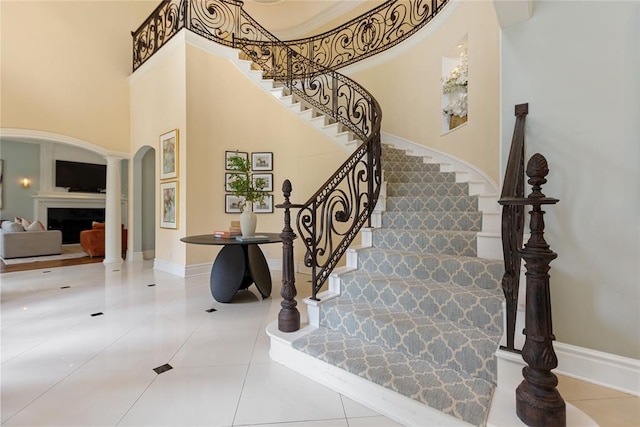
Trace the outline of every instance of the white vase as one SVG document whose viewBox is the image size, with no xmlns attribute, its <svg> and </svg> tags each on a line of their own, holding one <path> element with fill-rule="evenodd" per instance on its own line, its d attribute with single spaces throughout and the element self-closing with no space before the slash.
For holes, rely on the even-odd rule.
<svg viewBox="0 0 640 427">
<path fill-rule="evenodd" d="M 254 236 L 257 224 L 257 217 L 253 210 L 252 202 L 246 202 L 243 208 L 243 210 L 240 216 L 240 226 L 243 237 L 250 237 Z"/>
</svg>

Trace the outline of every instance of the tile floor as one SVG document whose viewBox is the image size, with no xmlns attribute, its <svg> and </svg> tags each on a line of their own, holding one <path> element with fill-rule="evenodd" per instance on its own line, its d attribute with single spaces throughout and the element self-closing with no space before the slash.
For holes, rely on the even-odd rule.
<svg viewBox="0 0 640 427">
<path fill-rule="evenodd" d="M 96 264 L 1 274 L 1 422 L 3 426 L 215 426 L 386 427 L 398 424 L 270 360 L 268 353 L 269 341 L 264 331 L 267 324 L 276 318 L 280 307 L 279 289 L 280 275 L 275 272 L 273 298 L 261 300 L 254 287 L 240 293 L 231 304 L 216 303 L 210 295 L 207 276 L 184 279 L 153 270 L 151 262 L 125 263 L 118 272 Z M 603 426 L 640 426 L 640 398 L 562 377 L 559 388 L 565 399 L 586 412 Z M 172 368 L 159 374 L 153 370 L 168 364 Z M 306 285 L 307 277 L 297 279 L 299 287 Z"/>
</svg>

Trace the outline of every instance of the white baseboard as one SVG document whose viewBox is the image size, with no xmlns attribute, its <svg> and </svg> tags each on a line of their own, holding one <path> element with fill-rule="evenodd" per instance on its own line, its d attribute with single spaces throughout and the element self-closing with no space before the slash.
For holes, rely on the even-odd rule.
<svg viewBox="0 0 640 427">
<path fill-rule="evenodd" d="M 640 360 L 633 359 L 562 343 L 554 342 L 554 350 L 558 359 L 558 367 L 552 372 L 634 395 L 640 396 Z M 525 364 L 520 355 L 499 350 L 497 354 L 498 360 L 498 381 L 500 387 L 515 389 L 522 379 L 521 369 Z"/>
<path fill-rule="evenodd" d="M 564 375 L 634 395 L 640 396 L 640 360 L 620 356 L 563 343 L 554 343 L 554 349 L 558 358 L 558 365 L 557 372 Z"/>
<path fill-rule="evenodd" d="M 144 257 L 143 252 L 136 252 L 128 251 L 126 257 L 126 261 L 128 262 L 132 262 L 143 261 Z"/>
<path fill-rule="evenodd" d="M 180 277 L 186 277 L 186 269 L 184 265 L 178 264 L 173 263 L 158 259 L 154 259 L 154 270 L 165 272 Z"/>
<path fill-rule="evenodd" d="M 197 264 L 189 265 L 185 267 L 185 277 L 192 277 L 202 275 L 207 275 L 210 273 L 212 265 L 211 263 L 203 263 Z"/>
</svg>

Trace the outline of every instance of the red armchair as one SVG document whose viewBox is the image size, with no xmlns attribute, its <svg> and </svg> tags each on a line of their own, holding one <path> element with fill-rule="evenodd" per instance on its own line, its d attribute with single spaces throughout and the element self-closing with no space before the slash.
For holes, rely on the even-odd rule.
<svg viewBox="0 0 640 427">
<path fill-rule="evenodd" d="M 85 252 L 91 257 L 97 256 L 100 257 L 105 257 L 105 223 L 93 223 L 92 229 L 81 231 L 80 236 L 80 243 L 83 250 Z M 127 238 L 128 232 L 122 223 L 122 257 L 126 257 L 127 243 Z"/>
</svg>

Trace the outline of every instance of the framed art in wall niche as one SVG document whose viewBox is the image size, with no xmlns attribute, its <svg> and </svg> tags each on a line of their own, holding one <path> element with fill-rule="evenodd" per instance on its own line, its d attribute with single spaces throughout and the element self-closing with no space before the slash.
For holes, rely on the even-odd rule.
<svg viewBox="0 0 640 427">
<path fill-rule="evenodd" d="M 259 202 L 254 202 L 253 209 L 254 213 L 273 213 L 273 195 L 266 195 L 263 201 Z"/>
<path fill-rule="evenodd" d="M 178 150 L 179 138 L 178 129 L 173 130 L 165 133 L 160 136 L 160 166 L 161 168 L 160 179 L 170 179 L 178 177 Z"/>
<path fill-rule="evenodd" d="M 243 159 L 244 160 L 248 160 L 248 153 L 246 152 L 234 151 L 225 151 L 225 170 L 234 170 L 234 168 L 230 162 L 229 160 L 233 157 L 239 157 Z"/>
<path fill-rule="evenodd" d="M 161 202 L 162 204 L 161 209 L 160 228 L 178 229 L 178 226 L 178 181 L 160 182 Z"/>
<path fill-rule="evenodd" d="M 269 152 L 253 152 L 251 161 L 252 165 L 252 171 L 273 171 L 273 153 Z"/>
</svg>

